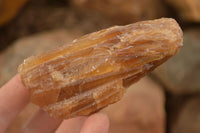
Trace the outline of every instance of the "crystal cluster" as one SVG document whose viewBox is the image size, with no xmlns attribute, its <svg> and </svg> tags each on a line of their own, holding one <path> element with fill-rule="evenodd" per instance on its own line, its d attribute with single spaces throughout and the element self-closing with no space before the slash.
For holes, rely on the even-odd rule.
<svg viewBox="0 0 200 133">
<path fill-rule="evenodd" d="M 159 19 L 150 21 L 144 21 L 124 26 L 116 26 L 96 32 L 86 35 L 78 39 L 74 40 L 71 44 L 62 46 L 58 48 L 39 55 L 30 57 L 24 61 L 24 63 L 19 66 L 18 70 L 21 76 L 22 81 L 26 88 L 30 90 L 32 102 L 38 105 L 52 116 L 58 118 L 69 118 L 81 115 L 88 115 L 99 110 L 108 105 L 119 101 L 122 97 L 127 87 L 137 81 L 158 66 L 177 53 L 182 44 L 182 31 L 175 20 L 168 18 Z"/>
</svg>

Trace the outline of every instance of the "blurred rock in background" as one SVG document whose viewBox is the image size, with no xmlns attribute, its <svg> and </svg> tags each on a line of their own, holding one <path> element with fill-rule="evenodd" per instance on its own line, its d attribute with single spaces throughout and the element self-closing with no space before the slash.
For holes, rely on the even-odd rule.
<svg viewBox="0 0 200 133">
<path fill-rule="evenodd" d="M 111 20 L 118 24 L 125 24 L 132 23 L 138 21 L 150 19 L 153 19 L 166 16 L 167 14 L 166 8 L 162 0 L 71 0 L 71 2 L 77 9 L 81 11 L 86 11 L 83 13 L 87 13 L 91 14 L 95 12 L 97 12 L 106 16 Z"/>
<path fill-rule="evenodd" d="M 20 10 L 25 4 L 28 1 L 26 0 L 0 0 L 0 26 L 2 26 L 14 18 Z"/>
<path fill-rule="evenodd" d="M 169 133 L 199 133 L 200 131 L 200 126 L 199 128 L 200 120 L 200 94 L 195 94 L 197 95 L 191 95 L 183 98 L 179 97 L 180 98 L 175 97 L 170 101 L 172 106 L 171 107 L 169 113 Z"/>
<path fill-rule="evenodd" d="M 78 14 L 75 10 L 75 9 L 70 6 L 69 5 L 67 1 L 63 0 L 43 0 L 37 1 L 33 0 L 29 0 L 26 4 L 23 9 L 14 20 L 10 22 L 5 25 L 6 26 L 0 27 L 0 51 L 1 51 L 7 47 L 12 44 L 12 42 L 18 38 L 19 38 L 36 33 L 48 30 L 59 29 L 67 29 L 65 30 L 76 29 L 81 31 L 85 34 L 108 27 L 112 25 L 113 25 L 110 21 L 106 19 L 105 20 L 103 16 L 92 14 L 94 15 L 86 14 L 78 15 Z M 0 9 L 1 11 L 1 6 Z"/>
<path fill-rule="evenodd" d="M 120 132 L 133 133 L 199 133 L 200 114 L 199 104 L 200 106 L 200 44 L 200 0 L 42 0 L 38 1 L 32 0 L 4 0 L 0 0 L 0 85 L 2 85 L 17 73 L 17 67 L 25 58 L 57 47 L 61 45 L 67 44 L 74 39 L 82 35 L 118 24 L 126 24 L 138 21 L 163 17 L 173 17 L 177 20 L 184 30 L 184 45 L 178 54 L 160 67 L 151 74 L 151 78 L 145 78 L 140 81 L 129 88 L 123 99 L 118 103 L 114 104 L 103 110 L 110 118 L 111 122 L 110 133 L 122 133 Z M 39 108 L 30 103 L 18 116 L 8 129 L 6 133 L 17 133 Z"/>
<path fill-rule="evenodd" d="M 164 110 L 165 102 L 165 97 L 164 95 L 163 88 L 150 79 L 150 78 L 147 77 L 140 80 L 140 81 L 133 85 L 128 88 L 127 91 L 122 99 L 118 102 L 105 108 L 104 111 L 109 117 L 111 122 L 110 133 L 165 133 L 165 108 Z"/>
<path fill-rule="evenodd" d="M 170 4 L 176 9 L 181 18 L 185 21 L 196 22 L 200 22 L 200 1 L 198 0 L 167 0 L 169 3 Z"/>
</svg>

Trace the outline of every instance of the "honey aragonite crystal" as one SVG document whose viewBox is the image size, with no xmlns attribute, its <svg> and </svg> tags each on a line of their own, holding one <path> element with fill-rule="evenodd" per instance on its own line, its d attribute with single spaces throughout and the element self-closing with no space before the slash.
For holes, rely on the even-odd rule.
<svg viewBox="0 0 200 133">
<path fill-rule="evenodd" d="M 182 45 L 182 31 L 177 23 L 174 19 L 166 18 L 149 21 L 144 21 L 124 26 L 116 26 L 89 34 L 75 40 L 70 45 L 65 45 L 54 50 L 49 51 L 40 55 L 30 57 L 23 62 L 18 68 L 23 84 L 30 90 L 32 102 L 38 105 L 52 116 L 58 118 L 69 118 L 81 115 L 88 115 L 99 110 L 112 103 L 119 101 L 122 97 L 127 87 L 137 81 L 147 73 L 151 71 L 156 67 L 164 62 L 172 56 L 176 54 Z"/>
</svg>

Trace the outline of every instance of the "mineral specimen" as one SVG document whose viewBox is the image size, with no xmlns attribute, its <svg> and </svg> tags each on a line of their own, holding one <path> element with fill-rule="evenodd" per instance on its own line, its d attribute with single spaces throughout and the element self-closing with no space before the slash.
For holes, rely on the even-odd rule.
<svg viewBox="0 0 200 133">
<path fill-rule="evenodd" d="M 124 26 L 116 26 L 96 32 L 86 35 L 78 39 L 74 40 L 71 44 L 63 46 L 40 55 L 30 57 L 24 61 L 24 63 L 19 66 L 18 70 L 25 87 L 29 89 L 31 94 L 31 101 L 38 105 L 52 116 L 58 118 L 69 118 L 81 115 L 88 115 L 99 110 L 112 103 L 119 101 L 122 97 L 127 87 L 137 81 L 147 73 L 151 71 L 156 67 L 164 62 L 172 56 L 176 54 L 182 45 L 182 31 L 175 20 L 168 18 L 156 19 L 158 20 L 140 22 Z"/>
</svg>

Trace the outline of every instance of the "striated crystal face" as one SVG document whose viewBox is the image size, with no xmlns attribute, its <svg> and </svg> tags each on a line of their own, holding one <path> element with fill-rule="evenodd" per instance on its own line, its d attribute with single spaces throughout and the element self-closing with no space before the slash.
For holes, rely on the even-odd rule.
<svg viewBox="0 0 200 133">
<path fill-rule="evenodd" d="M 172 56 L 176 54 L 182 45 L 182 32 L 179 26 L 175 20 L 168 18 L 163 18 L 151 21 L 144 21 L 124 26 L 116 26 L 89 34 L 75 40 L 70 45 L 65 45 L 54 50 L 49 51 L 40 55 L 30 57 L 24 61 L 24 63 L 19 66 L 18 70 L 21 76 L 21 78 L 25 86 L 30 90 L 32 102 L 38 105 L 44 110 L 48 112 L 51 116 L 59 118 L 68 118 L 80 115 L 88 115 L 99 110 L 104 107 L 121 99 L 127 87 L 141 78 L 148 72 L 152 71 L 153 69 L 164 62 Z"/>
</svg>

